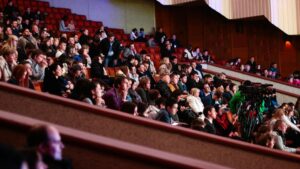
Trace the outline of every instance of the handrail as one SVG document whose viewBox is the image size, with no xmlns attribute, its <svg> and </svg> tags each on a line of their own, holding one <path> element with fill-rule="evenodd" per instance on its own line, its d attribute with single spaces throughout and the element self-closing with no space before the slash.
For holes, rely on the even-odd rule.
<svg viewBox="0 0 300 169">
<path fill-rule="evenodd" d="M 159 122 L 142 118 L 136 117 L 117 111 L 113 110 L 89 105 L 85 103 L 56 96 L 44 93 L 35 92 L 31 90 L 27 89 L 1 82 L 0 85 L 0 91 L 3 90 L 8 91 L 15 94 L 21 95 L 25 95 L 28 97 L 34 98 L 54 103 L 61 104 L 85 111 L 103 116 L 109 117 L 138 125 L 145 126 L 162 131 L 166 131 L 172 133 L 176 133 L 182 136 L 201 140 L 205 140 L 205 141 L 235 148 L 242 150 L 254 152 L 258 154 L 263 154 L 267 156 L 270 156 L 291 161 L 300 162 L 300 156 L 295 154 L 284 152 L 282 151 L 269 149 L 264 147 L 252 144 L 246 142 L 238 141 L 231 139 L 210 134 L 180 127 L 172 126 Z"/>
<path fill-rule="evenodd" d="M 276 79 L 269 78 L 263 77 L 265 76 L 260 76 L 252 73 L 244 72 L 237 69 L 232 68 L 227 66 L 225 66 L 218 64 L 209 64 L 211 63 L 207 64 L 210 65 L 225 69 L 237 72 L 238 73 L 242 73 L 247 75 L 252 76 L 256 78 L 264 79 L 265 80 L 272 81 L 276 83 L 278 83 L 292 87 L 299 88 L 300 90 L 300 86 L 292 85 L 284 81 Z"/>
<path fill-rule="evenodd" d="M 277 92 L 285 95 L 297 98 L 300 97 L 300 95 L 297 95 L 297 94 L 284 91 L 285 90 L 276 89 Z M 233 76 L 227 75 L 226 75 L 228 78 L 229 79 L 240 82 L 241 84 L 244 80 Z M 213 74 L 217 74 L 220 72 L 216 72 L 211 70 L 206 69 L 204 70 L 203 71 L 203 72 Z"/>
<path fill-rule="evenodd" d="M 291 85 L 287 83 L 281 81 L 268 78 L 267 78 L 253 74 L 245 72 L 243 72 L 224 66 L 213 64 L 207 64 L 208 66 L 212 66 L 229 71 L 236 72 L 234 73 L 239 73 L 248 76 L 250 76 L 259 80 L 263 80 L 273 82 L 274 84 L 283 85 L 300 91 L 300 88 L 297 86 Z M 282 94 L 297 98 L 300 97 L 300 95 L 296 93 L 293 93 L 276 88 L 274 85 L 274 89 L 275 87 L 277 91 L 278 92 Z M 231 76 L 227 74 L 226 76 L 230 79 L 241 82 L 242 82 L 246 79 L 242 79 L 237 77 Z M 221 73 L 208 69 L 203 69 L 204 72 L 213 73 L 211 74 L 216 74 Z"/>
<path fill-rule="evenodd" d="M 83 144 L 88 147 L 96 148 L 97 151 L 102 151 L 104 149 L 128 156 L 133 157 L 134 160 L 145 160 L 157 164 L 161 164 L 166 165 L 170 167 L 187 168 L 198 168 L 204 169 L 208 168 L 221 169 L 227 169 L 228 167 L 221 166 L 216 164 L 209 163 L 204 161 L 183 156 L 158 150 L 138 145 L 97 135 L 54 124 L 47 122 L 7 112 L 1 111 L 0 109 L 0 120 L 2 124 L 5 123 L 11 126 L 19 127 L 23 130 L 28 129 L 32 126 L 38 124 L 46 124 L 55 126 L 60 132 L 62 136 L 64 141 Z"/>
</svg>

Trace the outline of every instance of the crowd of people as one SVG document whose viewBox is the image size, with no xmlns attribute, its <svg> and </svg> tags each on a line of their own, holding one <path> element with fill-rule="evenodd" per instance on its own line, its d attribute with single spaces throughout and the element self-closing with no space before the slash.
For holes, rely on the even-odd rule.
<svg viewBox="0 0 300 169">
<path fill-rule="evenodd" d="M 271 65 L 267 68 L 262 68 L 262 66 L 256 63 L 255 59 L 256 58 L 252 57 L 244 64 L 243 65 L 241 58 L 235 58 L 231 59 L 226 62 L 226 66 L 239 70 L 243 72 L 252 73 L 262 77 L 274 79 L 287 81 L 289 84 L 297 86 L 300 86 L 300 75 L 299 70 L 294 71 L 291 75 L 289 75 L 286 79 L 281 76 L 277 63 L 274 62 L 270 64 Z"/>
<path fill-rule="evenodd" d="M 14 22 L 20 16 L 4 11 L 5 19 L 4 31 L 0 53 L 0 81 L 6 82 L 16 85 L 33 89 L 35 81 L 42 81 L 42 91 L 59 96 L 74 99 L 104 108 L 109 108 L 133 115 L 174 125 L 191 128 L 195 130 L 246 141 L 290 152 L 299 153 L 300 140 L 299 125 L 300 97 L 296 104 L 288 102 L 278 106 L 275 93 L 272 93 L 272 99 L 259 102 L 262 106 L 253 108 L 251 113 L 238 107 L 248 99 L 246 94 L 241 91 L 238 86 L 226 78 L 226 74 L 222 73 L 215 75 L 203 74 L 201 64 L 194 60 L 201 60 L 208 63 L 214 63 L 213 59 L 205 49 L 202 55 L 199 47 L 194 50 L 190 47 L 184 51 L 184 57 L 190 64 L 178 64 L 178 58 L 173 56 L 174 51 L 181 45 L 174 34 L 169 40 L 161 27 L 147 39 L 142 28 L 138 34 L 137 29 L 133 29 L 130 35 L 131 42 L 128 46 L 124 47 L 113 34 L 102 27 L 91 38 L 88 29 L 83 29 L 80 33 L 68 34 L 62 32 L 59 37 L 52 36 L 46 27 L 40 30 L 39 22 L 35 20 L 29 20 L 29 26 L 20 28 L 25 22 Z M 148 50 L 137 51 L 133 42 L 142 40 L 159 47 L 161 54 L 161 64 L 156 68 Z M 249 129 L 241 117 L 246 115 L 248 117 L 255 117 L 255 127 Z M 245 69 L 257 73 L 257 67 L 253 58 L 251 58 Z M 269 75 L 275 78 L 279 74 L 276 64 L 272 64 Z M 109 67 L 119 68 L 114 77 L 108 75 L 107 71 Z M 229 65 L 239 66 L 240 61 L 229 62 Z M 254 86 L 251 82 L 246 81 L 243 85 Z M 244 137 L 245 131 L 250 132 Z M 19 30 L 15 31 L 16 26 Z"/>
</svg>

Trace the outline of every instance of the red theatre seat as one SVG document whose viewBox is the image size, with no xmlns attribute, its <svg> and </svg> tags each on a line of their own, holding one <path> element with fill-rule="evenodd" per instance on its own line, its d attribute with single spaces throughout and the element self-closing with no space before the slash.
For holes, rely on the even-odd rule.
<svg viewBox="0 0 300 169">
<path fill-rule="evenodd" d="M 31 7 L 38 7 L 38 2 L 36 1 L 31 1 L 30 4 Z"/>
</svg>

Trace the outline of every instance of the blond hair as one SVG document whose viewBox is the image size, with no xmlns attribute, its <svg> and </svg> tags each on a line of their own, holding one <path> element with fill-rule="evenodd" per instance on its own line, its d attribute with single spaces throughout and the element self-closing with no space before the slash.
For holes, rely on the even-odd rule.
<svg viewBox="0 0 300 169">
<path fill-rule="evenodd" d="M 191 94 L 191 95 L 195 96 L 196 93 L 200 91 L 200 89 L 196 88 L 192 88 L 190 92 Z"/>
</svg>

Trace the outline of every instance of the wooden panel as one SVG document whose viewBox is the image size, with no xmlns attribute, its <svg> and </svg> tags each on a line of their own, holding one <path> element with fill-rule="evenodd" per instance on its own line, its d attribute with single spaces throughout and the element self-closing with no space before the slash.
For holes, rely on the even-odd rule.
<svg viewBox="0 0 300 169">
<path fill-rule="evenodd" d="M 235 168 L 253 169 L 254 168 L 269 168 L 278 169 L 285 168 L 294 169 L 299 168 L 299 161 L 300 157 L 297 155 L 252 144 L 189 129 L 173 126 L 163 123 L 143 118 L 135 117 L 131 115 L 108 109 L 104 109 L 84 103 L 60 97 L 42 93 L 4 83 L 0 83 L 0 91 L 1 99 L 0 106 L 3 110 L 49 122 L 87 132 L 139 145 L 185 156 Z"/>
<path fill-rule="evenodd" d="M 186 157 L 153 149 L 117 140 L 69 128 L 30 118 L 2 111 L 0 111 L 0 138 L 3 143 L 19 147 L 20 148 L 26 144 L 26 134 L 31 126 L 38 124 L 49 124 L 57 128 L 62 136 L 62 140 L 66 147 L 64 150 L 64 155 L 72 160 L 74 168 L 79 169 L 83 169 L 92 167 L 95 168 L 166 168 L 192 168 L 207 169 L 211 168 L 216 169 L 229 169 L 225 167 Z"/>
<path fill-rule="evenodd" d="M 185 37 L 180 37 L 184 43 L 184 45 L 191 44 L 194 46 L 198 46 L 202 49 L 207 48 L 215 55 L 217 59 L 226 60 L 235 57 L 241 57 L 244 64 L 251 56 L 255 56 L 258 64 L 261 64 L 263 68 L 268 68 L 272 62 L 278 63 L 281 72 L 283 76 L 287 76 L 297 69 L 300 70 L 300 36 L 288 36 L 291 40 L 293 47 L 294 48 L 286 49 L 284 36 L 287 36 L 285 34 L 273 25 L 264 17 L 249 18 L 242 20 L 228 20 L 204 4 L 191 3 L 193 4 L 171 7 L 162 6 L 158 3 L 156 7 L 164 10 L 157 10 L 156 16 L 165 16 L 163 17 L 157 18 L 157 25 L 163 25 L 164 29 L 171 32 L 167 33 L 180 32 L 185 26 Z M 182 24 L 177 29 L 178 23 L 182 23 Z M 183 16 L 179 18 L 178 16 Z"/>
</svg>

